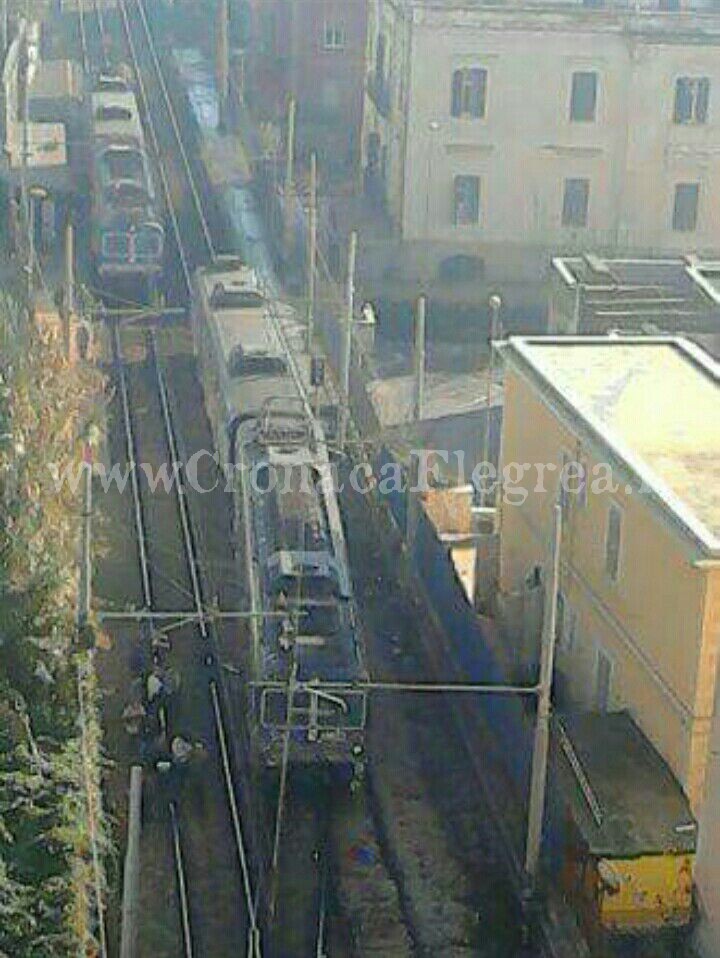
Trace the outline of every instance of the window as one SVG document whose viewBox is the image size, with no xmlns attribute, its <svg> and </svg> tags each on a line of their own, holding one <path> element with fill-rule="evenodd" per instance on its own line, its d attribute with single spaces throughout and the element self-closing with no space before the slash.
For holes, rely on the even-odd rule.
<svg viewBox="0 0 720 958">
<path fill-rule="evenodd" d="M 698 210 L 699 188 L 699 183 L 678 183 L 675 188 L 675 194 L 672 226 L 675 231 L 693 231 L 696 227 Z"/>
<path fill-rule="evenodd" d="M 344 50 L 346 43 L 346 35 L 344 25 L 332 22 L 325 21 L 323 31 L 323 44 L 325 49 L 332 50 Z"/>
<path fill-rule="evenodd" d="M 383 87 L 385 83 L 385 66 L 386 44 L 386 39 L 385 34 L 379 33 L 377 39 L 375 61 L 375 81 L 378 87 Z"/>
<path fill-rule="evenodd" d="M 479 220 L 480 180 L 478 176 L 468 175 L 457 175 L 454 180 L 454 223 L 458 226 L 478 224 Z"/>
<path fill-rule="evenodd" d="M 659 0 L 659 9 L 662 11 L 676 11 L 680 10 L 680 4 L 679 0 Z"/>
<path fill-rule="evenodd" d="M 597 651 L 595 680 L 594 699 L 593 703 L 594 707 L 597 711 L 604 712 L 608 710 L 610 703 L 612 680 L 613 665 L 612 661 L 602 648 L 598 647 Z"/>
<path fill-rule="evenodd" d="M 559 476 L 559 503 L 565 515 L 569 506 L 585 507 L 587 500 L 587 468 L 586 464 L 567 451 L 563 451 L 561 469 Z"/>
<path fill-rule="evenodd" d="M 574 122 L 593 122 L 596 117 L 597 91 L 597 74 L 593 72 L 575 72 L 572 76 L 572 85 L 570 109 L 570 120 Z"/>
<path fill-rule="evenodd" d="M 605 569 L 608 575 L 614 582 L 618 580 L 620 568 L 621 533 L 622 517 L 622 512 L 620 507 L 614 503 L 611 503 L 608 511 L 605 548 Z"/>
<path fill-rule="evenodd" d="M 487 81 L 487 70 L 480 68 L 462 68 L 454 71 L 452 81 L 451 116 L 456 117 L 482 118 L 485 117 Z"/>
<path fill-rule="evenodd" d="M 563 593 L 559 590 L 557 600 L 555 631 L 556 643 L 561 650 L 567 651 L 571 651 L 574 645 L 577 621 L 577 613 L 568 603 Z"/>
<path fill-rule="evenodd" d="M 674 111 L 673 119 L 676 124 L 703 124 L 707 121 L 710 91 L 710 83 L 707 77 L 694 78 L 688 77 L 681 77 L 676 80 Z"/>
<path fill-rule="evenodd" d="M 562 213 L 562 225 L 572 227 L 584 227 L 587 223 L 589 195 L 589 180 L 579 178 L 565 179 Z"/>
</svg>

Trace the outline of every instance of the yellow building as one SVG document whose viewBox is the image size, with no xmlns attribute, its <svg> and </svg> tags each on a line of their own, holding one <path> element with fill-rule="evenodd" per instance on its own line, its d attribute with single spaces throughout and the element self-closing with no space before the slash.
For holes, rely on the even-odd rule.
<svg viewBox="0 0 720 958">
<path fill-rule="evenodd" d="M 505 480 L 501 493 L 499 601 L 501 607 L 541 583 L 547 563 L 553 506 L 559 495 L 563 508 L 556 692 L 566 706 L 601 711 L 627 709 L 673 771 L 697 814 L 703 794 L 715 692 L 720 624 L 720 368 L 703 351 L 681 338 L 552 338 L 512 338 L 500 348 L 505 364 L 505 405 L 501 459 Z M 518 631 L 510 631 L 519 658 L 528 644 Z"/>
</svg>

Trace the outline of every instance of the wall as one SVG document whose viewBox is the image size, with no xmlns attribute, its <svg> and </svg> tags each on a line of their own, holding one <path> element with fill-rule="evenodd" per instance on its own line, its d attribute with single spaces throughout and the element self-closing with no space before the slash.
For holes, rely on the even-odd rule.
<svg viewBox="0 0 720 958">
<path fill-rule="evenodd" d="M 693 556 L 642 495 L 625 492 L 625 478 L 616 473 L 612 478 L 622 486 L 616 494 L 589 491 L 584 508 L 574 498 L 563 528 L 561 589 L 567 604 L 578 614 L 574 640 L 559 641 L 557 667 L 564 680 L 561 687 L 569 702 L 581 708 L 594 707 L 598 650 L 603 651 L 613 662 L 610 708 L 627 708 L 673 769 L 697 809 L 702 795 L 708 731 L 714 691 L 718 634 L 708 625 L 707 574 L 691 565 Z M 587 446 L 542 403 L 536 390 L 513 370 L 506 372 L 502 463 L 555 463 L 560 468 L 563 450 L 586 461 L 591 472 L 603 455 Z M 558 473 L 545 473 L 544 492 L 538 491 L 535 467 L 518 486 L 529 492 L 522 506 L 502 501 L 500 589 L 504 594 L 520 591 L 533 565 L 545 565 Z M 609 501 L 619 504 L 623 516 L 619 580 L 613 583 L 605 571 L 605 540 Z"/>
</svg>

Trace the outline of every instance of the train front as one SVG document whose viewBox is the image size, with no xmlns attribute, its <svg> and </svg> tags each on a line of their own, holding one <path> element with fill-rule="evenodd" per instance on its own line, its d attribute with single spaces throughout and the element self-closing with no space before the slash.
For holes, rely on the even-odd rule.
<svg viewBox="0 0 720 958">
<path fill-rule="evenodd" d="M 277 487 L 261 494 L 264 504 L 262 525 L 269 540 L 262 568 L 263 605 L 266 612 L 262 629 L 262 679 L 257 688 L 255 702 L 260 744 L 264 765 L 281 765 L 285 754 L 290 764 L 363 766 L 368 694 L 361 684 L 365 677 L 358 642 L 356 619 L 347 570 L 333 551 L 323 492 L 311 453 L 306 449 L 272 447 L 266 450 L 266 461 Z"/>
</svg>

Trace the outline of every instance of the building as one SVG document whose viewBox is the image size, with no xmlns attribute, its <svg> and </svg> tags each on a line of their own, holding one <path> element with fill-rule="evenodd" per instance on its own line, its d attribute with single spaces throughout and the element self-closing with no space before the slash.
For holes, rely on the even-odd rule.
<svg viewBox="0 0 720 958">
<path fill-rule="evenodd" d="M 553 257 L 548 290 L 548 330 L 552 335 L 603 334 L 614 330 L 633 334 L 665 332 L 685 335 L 701 345 L 719 359 L 720 353 L 720 264 L 693 256 L 645 259 L 611 258 L 585 254 L 581 256 Z"/>
<path fill-rule="evenodd" d="M 700 918 L 698 925 L 697 946 L 702 958 L 720 958 L 720 801 L 716 800 L 720 792 L 720 687 L 716 695 L 716 707 L 710 751 L 710 763 L 707 775 L 707 794 L 715 798 L 706 802 L 703 808 L 697 853 L 696 868 L 697 896 Z"/>
<path fill-rule="evenodd" d="M 367 16 L 365 0 L 249 0 L 249 30 L 245 87 L 252 109 L 258 117 L 283 125 L 290 96 L 294 96 L 297 103 L 297 142 L 301 155 L 316 149 L 323 172 L 356 172 L 359 167 Z"/>
<path fill-rule="evenodd" d="M 553 255 L 588 249 L 670 254 L 713 253 L 720 244 L 716 226 L 720 213 L 720 11 L 716 6 L 665 0 L 558 2 L 515 0 L 491 5 L 475 0 L 375 0 L 371 2 L 363 135 L 363 161 L 366 189 L 383 202 L 394 224 L 393 236 L 364 249 L 365 272 L 390 290 L 422 284 L 438 299 L 477 301 L 496 287 L 505 294 L 506 314 L 542 301 L 541 283 Z"/>
<path fill-rule="evenodd" d="M 501 460 L 507 476 L 500 503 L 499 607 L 505 615 L 544 579 L 554 502 L 559 498 L 563 509 L 560 595 L 558 601 L 556 697 L 559 706 L 572 710 L 628 711 L 676 775 L 696 815 L 702 804 L 715 695 L 720 618 L 720 366 L 693 344 L 680 338 L 547 338 L 511 338 L 501 349 L 505 367 L 505 397 Z M 504 641 L 509 660 L 534 658 L 537 637 L 512 628 Z"/>
</svg>

